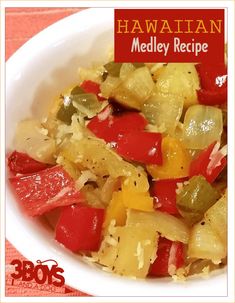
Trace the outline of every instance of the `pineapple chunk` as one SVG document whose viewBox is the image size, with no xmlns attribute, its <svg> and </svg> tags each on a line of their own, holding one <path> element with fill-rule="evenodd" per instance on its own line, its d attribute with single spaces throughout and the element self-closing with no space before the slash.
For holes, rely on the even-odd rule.
<svg viewBox="0 0 235 303">
<path fill-rule="evenodd" d="M 158 240 L 159 236 L 154 227 L 148 224 L 140 226 L 128 226 L 114 227 L 115 221 L 113 220 L 106 231 L 106 234 L 103 240 L 99 252 L 93 252 L 92 255 L 100 264 L 106 266 L 115 273 L 122 275 L 141 278 L 145 278 L 148 273 L 150 265 L 155 260 Z"/>
<path fill-rule="evenodd" d="M 128 107 L 137 109 L 141 109 L 142 105 L 150 96 L 152 92 L 154 87 L 154 83 L 151 76 L 149 69 L 145 66 L 145 67 L 138 68 L 132 72 L 128 74 L 125 80 L 118 86 L 113 90 L 111 97 L 115 98 L 117 102 L 118 102 Z"/>
<path fill-rule="evenodd" d="M 212 260 L 212 262 L 216 264 L 220 263 L 223 258 L 226 257 L 226 246 L 222 242 L 219 237 L 214 231 L 210 225 L 204 221 L 201 221 L 193 226 L 190 235 L 188 247 L 188 255 L 190 258 L 207 259 Z"/>
<path fill-rule="evenodd" d="M 155 228 L 147 225 L 143 226 L 134 226 L 118 227 L 117 232 L 119 236 L 118 251 L 117 257 L 114 263 L 113 267 L 113 271 L 121 275 L 138 277 L 139 278 L 145 278 L 148 273 L 149 268 L 156 249 L 158 240 L 158 235 Z"/>
<path fill-rule="evenodd" d="M 147 224 L 152 227 L 157 231 L 164 237 L 172 241 L 179 241 L 184 243 L 188 243 L 189 235 L 189 230 L 188 226 L 183 223 L 180 219 L 166 213 L 160 212 L 161 211 L 156 211 L 152 213 L 142 212 L 141 211 L 129 210 L 127 217 L 127 226 L 144 226 Z"/>
<path fill-rule="evenodd" d="M 194 64 L 190 63 L 169 63 L 162 68 L 157 78 L 156 87 L 158 91 L 163 93 L 177 95 L 184 97 L 184 107 L 187 108 L 192 105 L 198 103 L 196 90 L 200 87 L 199 77 Z"/>
<path fill-rule="evenodd" d="M 56 151 L 56 147 L 54 139 L 53 139 L 46 135 L 48 134 L 48 130 L 42 127 L 41 123 L 33 118 L 28 120 L 23 120 L 18 124 L 14 140 L 15 147 L 17 151 L 27 153 L 31 157 L 36 160 L 40 162 L 54 164 L 55 160 L 54 155 Z"/>
<path fill-rule="evenodd" d="M 210 225 L 214 232 L 218 235 L 224 246 L 227 246 L 227 193 L 225 193 L 213 206 L 209 208 L 205 214 L 205 219 L 206 223 Z"/>
</svg>

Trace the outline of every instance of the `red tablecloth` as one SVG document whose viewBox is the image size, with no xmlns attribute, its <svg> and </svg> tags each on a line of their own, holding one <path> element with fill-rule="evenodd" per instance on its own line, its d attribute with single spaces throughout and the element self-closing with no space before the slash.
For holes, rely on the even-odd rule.
<svg viewBox="0 0 235 303">
<path fill-rule="evenodd" d="M 57 21 L 63 18 L 81 10 L 78 8 L 7 8 L 6 11 L 6 60 L 21 46 L 30 38 L 45 28 Z M 6 296 L 80 296 L 87 296 L 87 295 L 78 290 L 73 289 L 70 287 L 65 285 L 62 287 L 55 287 L 52 285 L 45 284 L 41 285 L 34 282 L 25 282 L 20 279 L 14 279 L 12 278 L 9 264 L 15 259 L 19 259 L 20 261 L 27 260 L 6 240 Z"/>
</svg>

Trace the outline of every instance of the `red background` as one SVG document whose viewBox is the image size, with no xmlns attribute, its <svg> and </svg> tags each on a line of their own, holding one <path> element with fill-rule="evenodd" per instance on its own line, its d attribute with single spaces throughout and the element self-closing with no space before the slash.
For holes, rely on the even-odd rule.
<svg viewBox="0 0 235 303">
<path fill-rule="evenodd" d="M 206 34 L 201 33 L 199 34 L 188 34 L 184 33 L 178 34 L 170 34 L 166 33 L 162 34 L 156 34 L 144 32 L 145 33 L 136 34 L 128 33 L 130 34 L 117 33 L 117 19 L 128 20 L 137 19 L 143 26 L 145 23 L 145 19 L 150 20 L 154 19 L 161 20 L 168 20 L 169 24 L 173 24 L 175 20 L 179 19 L 182 20 L 203 20 L 206 27 L 210 24 L 210 19 L 217 20 L 215 19 L 220 19 L 224 20 L 224 9 L 115 9 L 115 61 L 120 62 L 205 62 L 209 63 L 220 62 L 224 60 L 224 22 L 222 22 L 222 33 Z M 150 36 L 156 36 L 159 42 L 170 43 L 169 51 L 166 57 L 163 53 L 149 52 L 135 52 L 131 53 L 131 46 L 134 37 L 139 37 L 140 42 L 148 43 Z M 205 53 L 201 52 L 197 57 L 192 53 L 188 52 L 174 53 L 173 42 L 174 37 L 179 37 L 182 42 L 189 43 L 194 37 L 194 42 L 208 43 L 208 52 Z M 195 32 L 195 25 L 193 29 Z M 187 28 L 184 27 L 186 32 Z"/>
</svg>

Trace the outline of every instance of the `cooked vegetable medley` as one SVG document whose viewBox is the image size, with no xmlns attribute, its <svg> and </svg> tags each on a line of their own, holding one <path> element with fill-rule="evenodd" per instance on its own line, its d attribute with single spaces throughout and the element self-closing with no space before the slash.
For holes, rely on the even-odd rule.
<svg viewBox="0 0 235 303">
<path fill-rule="evenodd" d="M 15 149 L 8 157 L 8 164 L 11 175 L 9 181 L 21 207 L 30 216 L 44 216 L 54 231 L 56 241 L 73 252 L 84 256 L 84 259 L 95 263 L 103 269 L 121 275 L 138 278 L 171 276 L 175 279 L 183 279 L 189 275 L 208 272 L 226 265 L 227 247 L 227 213 L 226 176 L 227 154 L 226 142 L 227 69 L 226 65 L 214 65 L 183 63 L 159 63 L 155 64 L 125 63 L 110 62 L 92 69 L 80 69 L 80 81 L 56 98 L 47 116 L 40 121 L 33 119 L 24 120 L 19 123 L 15 134 Z"/>
</svg>

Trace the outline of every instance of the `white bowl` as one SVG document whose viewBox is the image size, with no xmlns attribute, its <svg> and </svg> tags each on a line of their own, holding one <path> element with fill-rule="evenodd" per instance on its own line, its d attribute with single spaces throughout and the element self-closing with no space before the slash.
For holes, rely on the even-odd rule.
<svg viewBox="0 0 235 303">
<path fill-rule="evenodd" d="M 94 62 L 104 60 L 108 50 L 113 42 L 113 26 L 114 14 L 113 9 L 97 9 L 88 9 L 61 20 L 40 33 L 30 40 L 7 61 L 6 94 L 6 144 L 7 150 L 11 149 L 11 145 L 17 122 L 29 116 L 40 116 L 46 109 L 54 96 L 55 96 L 77 80 L 77 67 L 82 66 L 88 66 Z M 27 217 L 21 212 L 7 184 L 6 193 L 6 235 L 9 241 L 26 257 L 33 262 L 39 260 L 55 259 L 64 270 L 65 283 L 70 286 L 92 295 L 103 296 L 199 296 L 223 296 L 227 294 L 227 277 L 225 271 L 214 273 L 207 280 L 199 278 L 189 280 L 185 283 L 176 283 L 168 279 L 135 280 L 124 278 L 102 271 L 96 267 L 88 265 L 79 257 L 65 249 L 54 241 L 53 232 L 38 219 Z"/>
</svg>

